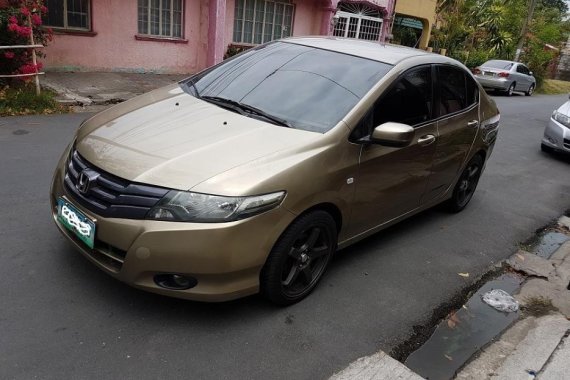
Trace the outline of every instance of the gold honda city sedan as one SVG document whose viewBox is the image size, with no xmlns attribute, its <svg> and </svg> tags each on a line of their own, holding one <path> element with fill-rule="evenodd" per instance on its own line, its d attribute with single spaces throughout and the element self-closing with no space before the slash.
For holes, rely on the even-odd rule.
<svg viewBox="0 0 570 380">
<path fill-rule="evenodd" d="M 259 292 L 273 302 L 286 305 L 299 301 L 313 290 L 325 271 L 335 251 L 432 206 L 446 201 L 452 211 L 461 211 L 469 202 L 494 145 L 499 123 L 499 111 L 465 67 L 453 59 L 413 49 L 354 40 L 327 38 L 292 38 L 261 45 L 173 85 L 147 93 L 95 115 L 83 123 L 62 156 L 54 175 L 51 191 L 52 215 L 60 231 L 83 255 L 108 274 L 135 287 L 160 294 L 194 300 L 211 301 L 230 300 Z"/>
</svg>

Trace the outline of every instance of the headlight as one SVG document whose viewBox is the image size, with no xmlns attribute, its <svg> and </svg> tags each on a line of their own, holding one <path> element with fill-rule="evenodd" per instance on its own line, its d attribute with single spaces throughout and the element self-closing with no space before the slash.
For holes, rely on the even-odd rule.
<svg viewBox="0 0 570 380">
<path fill-rule="evenodd" d="M 151 209 L 147 215 L 147 219 L 163 220 L 168 221 L 197 222 L 209 223 L 233 221 L 246 218 L 269 210 L 279 206 L 286 195 L 284 191 L 261 195 L 242 197 L 230 197 L 182 191 L 170 191 Z"/>
<path fill-rule="evenodd" d="M 569 128 L 570 128 L 570 117 L 561 113 L 556 110 L 555 110 L 552 115 L 552 118 L 561 124 Z"/>
</svg>

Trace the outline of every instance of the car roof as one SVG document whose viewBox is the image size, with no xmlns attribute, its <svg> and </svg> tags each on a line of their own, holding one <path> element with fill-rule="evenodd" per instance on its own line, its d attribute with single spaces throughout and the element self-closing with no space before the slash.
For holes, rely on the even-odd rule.
<svg viewBox="0 0 570 380">
<path fill-rule="evenodd" d="M 397 64 L 401 61 L 413 57 L 426 56 L 430 56 L 438 57 L 439 62 L 443 56 L 412 48 L 396 45 L 386 44 L 382 44 L 378 42 L 346 38 L 315 36 L 313 37 L 295 37 L 284 39 L 283 42 L 293 43 L 342 53 L 369 59 L 393 65 Z M 448 58 L 449 61 L 454 61 Z"/>
</svg>

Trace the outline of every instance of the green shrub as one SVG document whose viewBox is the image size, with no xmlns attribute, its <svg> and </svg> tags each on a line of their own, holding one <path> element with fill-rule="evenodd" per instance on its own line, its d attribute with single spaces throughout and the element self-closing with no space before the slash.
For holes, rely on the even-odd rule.
<svg viewBox="0 0 570 380">
<path fill-rule="evenodd" d="M 40 95 L 36 95 L 34 86 L 30 85 L 21 85 L 16 87 L 8 87 L 0 88 L 0 116 L 8 116 L 32 114 L 46 114 L 66 112 L 68 110 L 56 102 L 54 93 L 48 90 L 43 89 Z"/>
</svg>

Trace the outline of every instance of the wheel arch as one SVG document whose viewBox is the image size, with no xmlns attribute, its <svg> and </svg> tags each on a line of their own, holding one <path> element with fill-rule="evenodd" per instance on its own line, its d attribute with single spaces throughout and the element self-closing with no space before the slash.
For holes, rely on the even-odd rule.
<svg viewBox="0 0 570 380">
<path fill-rule="evenodd" d="M 337 234 L 339 234 L 341 229 L 343 225 L 343 217 L 339 207 L 334 204 L 329 202 L 324 202 L 312 206 L 304 211 L 299 215 L 294 219 L 296 219 L 308 213 L 313 211 L 320 210 L 324 211 L 330 214 L 335 222 L 337 229 Z"/>
</svg>

